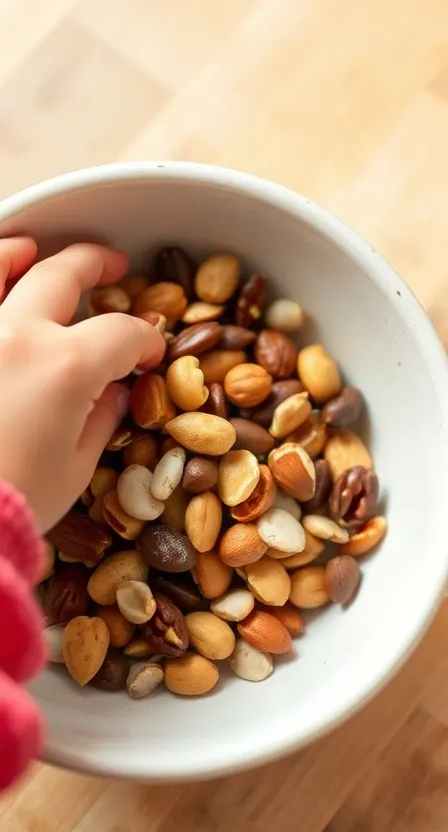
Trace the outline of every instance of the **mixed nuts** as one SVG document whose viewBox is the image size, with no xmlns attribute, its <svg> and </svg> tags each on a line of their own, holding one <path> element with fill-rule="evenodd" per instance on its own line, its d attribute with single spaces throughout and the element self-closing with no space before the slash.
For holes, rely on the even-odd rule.
<svg viewBox="0 0 448 832">
<path fill-rule="evenodd" d="M 226 661 L 237 676 L 250 681 L 263 681 L 274 671 L 274 656 L 292 651 L 292 640 L 304 631 L 303 611 L 332 603 L 345 605 L 354 597 L 362 577 L 357 557 L 370 553 L 386 534 L 386 520 L 378 514 L 379 485 L 371 457 L 357 430 L 365 404 L 358 388 L 344 386 L 339 366 L 322 344 L 300 345 L 294 339 L 306 317 L 298 304 L 286 298 L 268 302 L 268 285 L 259 273 L 244 279 L 241 261 L 232 254 L 214 254 L 198 266 L 182 248 L 170 247 L 157 252 L 147 276 L 129 275 L 118 285 L 91 292 L 89 314 L 123 312 L 143 317 L 157 326 L 167 340 L 164 361 L 155 372 L 137 372 L 124 381 L 130 386 L 130 414 L 110 439 L 90 484 L 73 508 L 48 535 L 45 567 L 39 592 L 44 608 L 49 661 L 64 665 L 75 682 L 105 691 L 127 690 L 131 698 L 144 698 L 160 685 L 177 695 L 197 695 L 211 692 L 219 678 L 219 663 Z"/>
</svg>

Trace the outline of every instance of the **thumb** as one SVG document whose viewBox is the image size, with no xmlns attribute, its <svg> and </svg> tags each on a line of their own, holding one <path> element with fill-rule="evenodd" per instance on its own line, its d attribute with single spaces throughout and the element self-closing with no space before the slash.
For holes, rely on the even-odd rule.
<svg viewBox="0 0 448 832">
<path fill-rule="evenodd" d="M 88 415 L 77 449 L 77 456 L 82 472 L 86 474 L 85 480 L 89 482 L 100 457 L 115 430 L 128 410 L 129 390 L 124 385 L 117 383 L 111 383 L 105 389 L 100 397 L 95 403 L 93 410 Z"/>
</svg>

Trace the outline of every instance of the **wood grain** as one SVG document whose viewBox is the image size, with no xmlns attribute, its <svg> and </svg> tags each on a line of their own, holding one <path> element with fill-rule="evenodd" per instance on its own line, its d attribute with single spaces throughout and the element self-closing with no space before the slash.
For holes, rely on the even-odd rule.
<svg viewBox="0 0 448 832">
<path fill-rule="evenodd" d="M 198 0 L 128 0 L 124 3 L 91 0 L 0 0 L 0 196 L 62 170 L 115 159 L 170 158 L 220 163 L 267 176 L 296 189 L 329 208 L 370 239 L 398 269 L 428 309 L 443 340 L 448 348 L 448 301 L 445 241 L 447 236 L 445 203 L 448 189 L 448 7 L 445 0 L 239 0 L 208 4 Z M 379 696 L 347 724 L 302 753 L 260 770 L 210 783 L 155 788 L 86 777 L 36 764 L 19 786 L 0 800 L 0 827 L 8 832 L 204 832 L 261 832 L 273 828 L 313 832 L 446 832 L 448 812 L 448 611 L 445 606 L 410 661 Z"/>
</svg>

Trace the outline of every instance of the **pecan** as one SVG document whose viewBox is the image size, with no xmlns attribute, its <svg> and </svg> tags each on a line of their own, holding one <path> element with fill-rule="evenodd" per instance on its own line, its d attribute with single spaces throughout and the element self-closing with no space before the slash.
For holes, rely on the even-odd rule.
<svg viewBox="0 0 448 832">
<path fill-rule="evenodd" d="M 87 590 L 87 586 L 90 572 L 81 564 L 66 564 L 51 576 L 48 583 L 43 604 L 44 612 L 48 619 L 55 623 L 62 623 L 66 624 L 74 618 L 85 614 L 89 598 Z"/>
<path fill-rule="evenodd" d="M 363 406 L 363 401 L 361 393 L 357 388 L 351 387 L 344 387 L 339 396 L 327 402 L 322 411 L 322 416 L 324 423 L 333 427 L 342 428 L 346 428 L 352 426 L 358 419 L 361 413 Z"/>
<path fill-rule="evenodd" d="M 59 550 L 78 560 L 87 562 L 92 561 L 97 562 L 112 543 L 112 538 L 105 525 L 71 509 L 62 519 L 47 535 L 48 540 Z"/>
<path fill-rule="evenodd" d="M 308 513 L 314 514 L 324 508 L 329 498 L 332 488 L 332 481 L 330 469 L 328 463 L 323 459 L 319 459 L 314 462 L 316 478 L 315 492 L 313 498 L 303 504 L 305 510 Z"/>
<path fill-rule="evenodd" d="M 379 489 L 378 478 L 373 472 L 361 466 L 355 466 L 346 470 L 339 476 L 334 485 L 329 500 L 330 511 L 332 518 L 342 526 L 355 529 L 363 525 L 375 513 Z"/>
<path fill-rule="evenodd" d="M 202 412 L 208 413 L 228 420 L 228 407 L 226 398 L 223 387 L 219 382 L 214 382 L 209 385 L 209 396 L 206 402 L 198 409 Z"/>
<path fill-rule="evenodd" d="M 187 648 L 189 643 L 188 635 L 182 612 L 169 598 L 161 593 L 154 593 L 154 598 L 156 602 L 156 611 L 152 617 L 142 628 L 143 633 L 154 653 L 174 657 L 181 656 Z"/>
<path fill-rule="evenodd" d="M 196 266 L 191 257 L 181 247 L 167 247 L 160 250 L 155 256 L 153 263 L 153 271 L 156 282 L 172 282 L 177 283 L 182 286 L 186 296 L 190 299 L 193 295 L 194 281 Z"/>
<path fill-rule="evenodd" d="M 284 333 L 267 329 L 263 329 L 259 334 L 256 341 L 254 350 L 255 360 L 274 378 L 281 379 L 285 379 L 292 375 L 296 368 L 298 351 L 296 345 L 292 339 Z"/>
<path fill-rule="evenodd" d="M 237 299 L 235 313 L 235 321 L 238 326 L 249 328 L 260 319 L 266 302 L 266 296 L 265 281 L 263 277 L 254 273 L 240 291 Z"/>
</svg>

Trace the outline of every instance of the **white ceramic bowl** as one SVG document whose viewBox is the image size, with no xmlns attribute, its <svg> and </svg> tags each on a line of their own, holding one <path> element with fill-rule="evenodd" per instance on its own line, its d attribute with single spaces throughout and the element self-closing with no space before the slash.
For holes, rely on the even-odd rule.
<svg viewBox="0 0 448 832">
<path fill-rule="evenodd" d="M 298 748 L 340 723 L 377 691 L 405 659 L 430 622 L 444 589 L 448 563 L 446 512 L 448 468 L 447 418 L 448 410 L 448 381 L 445 355 L 421 307 L 407 287 L 380 256 L 354 232 L 309 201 L 275 184 L 225 169 L 182 163 L 134 163 L 112 165 L 69 174 L 29 188 L 0 204 L 1 235 L 27 231 L 48 248 L 67 237 L 98 237 L 129 252 L 137 269 L 158 244 L 176 242 L 201 255 L 223 249 L 235 250 L 249 266 L 270 277 L 276 293 L 296 299 L 317 323 L 310 337 L 322 340 L 343 368 L 347 381 L 363 389 L 370 415 L 369 440 L 378 472 L 390 530 L 380 550 L 362 562 L 363 581 L 360 593 L 347 611 L 333 605 L 311 618 L 304 638 L 295 641 L 295 660 L 277 662 L 275 673 L 265 682 L 251 685 L 225 673 L 213 694 L 196 700 L 179 699 L 161 690 L 141 701 L 131 701 L 125 693 L 112 695 L 74 686 L 60 671 L 48 670 L 32 687 L 48 721 L 47 760 L 92 772 L 156 780 L 210 776 L 266 761 Z"/>
</svg>

